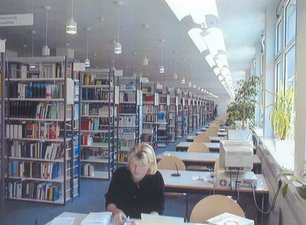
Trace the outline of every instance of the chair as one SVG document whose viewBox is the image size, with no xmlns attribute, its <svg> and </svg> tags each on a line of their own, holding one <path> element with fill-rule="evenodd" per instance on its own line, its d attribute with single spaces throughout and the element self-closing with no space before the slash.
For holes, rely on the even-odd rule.
<svg viewBox="0 0 306 225">
<path fill-rule="evenodd" d="M 183 161 L 177 157 L 173 156 L 164 156 L 158 161 L 157 165 L 158 169 L 174 170 L 178 169 L 179 170 L 186 170 L 186 167 Z M 188 216 L 188 196 L 186 193 L 182 193 L 166 192 L 165 195 L 165 197 L 175 197 L 184 196 L 185 198 L 185 220 L 187 220 Z"/>
<path fill-rule="evenodd" d="M 188 147 L 187 152 L 210 152 L 209 148 L 204 144 L 200 142 L 194 142 Z"/>
<path fill-rule="evenodd" d="M 209 138 L 209 137 L 205 131 L 204 133 L 202 133 L 194 137 L 193 141 L 196 142 L 200 142 L 202 143 L 207 142 L 211 142 Z"/>
<path fill-rule="evenodd" d="M 208 153 L 210 152 L 209 148 L 204 144 L 201 142 L 194 142 L 188 147 L 187 152 L 191 152 Z M 191 165 L 190 165 L 185 169 L 190 170 L 205 171 L 209 171 L 209 169 L 207 166 Z"/>
<path fill-rule="evenodd" d="M 246 217 L 244 212 L 238 203 L 224 195 L 211 195 L 206 197 L 205 197 L 198 202 L 191 211 L 190 220 L 191 223 L 207 223 L 208 219 L 223 213 L 226 212 L 242 217 Z"/>
<path fill-rule="evenodd" d="M 205 133 L 210 137 L 211 136 L 217 136 L 217 131 L 218 133 L 219 128 L 215 127 L 211 127 L 207 129 Z"/>
<path fill-rule="evenodd" d="M 214 167 L 214 171 L 217 172 L 220 168 L 221 170 L 220 163 L 219 157 L 215 160 Z"/>
<path fill-rule="evenodd" d="M 177 157 L 173 156 L 165 156 L 161 158 L 157 164 L 158 169 L 165 169 L 172 170 L 176 170 L 176 166 L 178 170 L 186 170 L 186 167 L 183 161 Z"/>
</svg>

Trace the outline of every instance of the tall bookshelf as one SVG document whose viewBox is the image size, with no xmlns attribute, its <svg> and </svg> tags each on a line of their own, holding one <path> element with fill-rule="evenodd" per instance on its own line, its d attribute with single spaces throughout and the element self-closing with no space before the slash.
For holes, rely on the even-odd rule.
<svg viewBox="0 0 306 225">
<path fill-rule="evenodd" d="M 170 142 L 174 142 L 178 137 L 177 136 L 177 126 L 178 108 L 178 97 L 176 94 L 176 90 L 173 88 L 172 88 L 168 90 L 169 92 L 169 111 L 168 115 L 169 133 L 169 140 Z"/>
<path fill-rule="evenodd" d="M 90 69 L 82 74 L 81 85 L 81 161 L 81 178 L 110 179 L 117 164 L 116 160 L 117 156 L 117 153 L 115 145 L 116 134 L 117 112 L 115 93 L 118 89 L 115 84 L 114 71 L 110 69 Z"/>
<path fill-rule="evenodd" d="M 5 83 L 6 88 L 5 93 L 5 131 L 7 168 L 6 179 L 7 190 L 6 197 L 9 199 L 60 204 L 64 204 L 79 194 L 79 119 L 78 115 L 79 109 L 77 91 L 78 79 L 73 72 L 73 60 L 59 56 L 49 57 L 21 57 L 9 59 L 7 63 Z"/>
<path fill-rule="evenodd" d="M 4 208 L 5 188 L 4 176 L 5 174 L 5 156 L 4 151 L 5 147 L 4 142 L 4 135 L 5 129 L 4 131 L 5 126 L 3 126 L 4 116 L 4 98 L 2 98 L 3 94 L 4 86 L 4 82 L 3 82 L 5 75 L 5 68 L 4 57 L 5 47 L 3 46 L 3 50 L 0 46 L 0 117 L 0 124 L 1 128 L 0 133 L 0 224 L 3 224 L 4 212 Z M 5 41 L 4 40 L 0 40 L 0 45 L 5 45 Z"/>
<path fill-rule="evenodd" d="M 127 154 L 130 149 L 136 144 L 140 142 L 140 115 L 141 111 L 140 109 L 141 99 L 140 83 L 138 78 L 132 77 L 119 77 L 119 98 L 118 121 L 118 164 L 127 164 Z"/>
<path fill-rule="evenodd" d="M 178 109 L 176 122 L 175 126 L 177 127 L 175 128 L 176 132 L 176 138 L 182 138 L 183 134 L 183 121 L 184 123 L 183 117 L 184 111 L 183 102 L 183 94 L 181 90 L 176 90 L 177 106 L 177 111 Z"/>
<path fill-rule="evenodd" d="M 158 93 L 159 103 L 157 109 L 157 118 L 156 125 L 157 135 L 156 133 L 157 141 L 157 147 L 166 147 L 167 144 L 169 140 L 168 141 L 169 135 L 169 116 L 170 96 L 165 87 L 160 86 L 160 89 L 157 89 Z"/>
<path fill-rule="evenodd" d="M 146 83 L 141 83 L 142 97 L 142 127 L 141 140 L 142 142 L 146 142 L 150 144 L 154 147 L 156 147 L 157 136 L 157 107 L 159 102 L 158 93 L 156 93 L 156 87 L 154 82 L 144 82 Z"/>
</svg>

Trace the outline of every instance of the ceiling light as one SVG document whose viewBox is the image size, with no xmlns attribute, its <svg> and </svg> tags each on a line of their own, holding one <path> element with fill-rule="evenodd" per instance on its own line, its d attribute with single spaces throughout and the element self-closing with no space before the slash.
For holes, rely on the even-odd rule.
<svg viewBox="0 0 306 225">
<path fill-rule="evenodd" d="M 48 32 L 48 20 L 49 10 L 52 8 L 49 6 L 45 6 L 44 8 L 46 11 L 46 28 L 45 33 L 46 31 L 45 40 L 45 44 L 42 49 L 42 56 L 50 56 L 50 49 L 47 44 Z"/>
<path fill-rule="evenodd" d="M 69 34 L 73 34 L 73 35 L 77 33 L 77 22 L 73 19 L 75 18 L 70 18 L 67 20 L 66 27 L 66 33 Z"/>
<path fill-rule="evenodd" d="M 122 54 L 122 46 L 120 42 L 119 41 L 115 41 L 114 48 L 114 53 L 117 54 Z"/>
<path fill-rule="evenodd" d="M 165 72 L 164 66 L 162 64 L 159 69 L 159 73 L 162 74 Z"/>
<path fill-rule="evenodd" d="M 71 18 L 68 19 L 66 25 L 66 33 L 69 34 L 73 34 L 73 35 L 77 33 L 77 23 L 74 19 L 73 16 L 74 18 L 74 0 L 70 0 L 72 1 L 72 6 L 71 4 L 72 8 L 71 6 L 72 10 L 70 11 L 72 11 Z"/>
<path fill-rule="evenodd" d="M 123 5 L 123 2 L 119 1 L 116 2 L 116 3 L 118 7 L 117 23 L 117 40 L 114 45 L 114 53 L 117 54 L 122 54 L 122 46 L 119 40 L 120 29 L 118 28 L 120 28 L 119 23 L 120 13 L 120 9 L 119 7 Z"/>
<path fill-rule="evenodd" d="M 149 61 L 146 55 L 143 57 L 143 65 L 146 66 L 149 64 Z"/>
<path fill-rule="evenodd" d="M 88 55 L 88 41 L 89 43 L 88 38 L 88 34 L 91 29 L 92 28 L 88 27 L 86 29 L 86 35 L 87 33 L 86 38 L 86 58 L 84 62 L 86 68 L 90 67 L 90 61 Z"/>
</svg>

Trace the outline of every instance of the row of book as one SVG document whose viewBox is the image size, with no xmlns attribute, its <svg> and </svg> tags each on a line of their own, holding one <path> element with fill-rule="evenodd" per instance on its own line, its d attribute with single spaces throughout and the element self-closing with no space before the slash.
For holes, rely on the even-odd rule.
<svg viewBox="0 0 306 225">
<path fill-rule="evenodd" d="M 120 91 L 119 98 L 120 103 L 129 102 L 136 102 L 136 94 L 133 92 L 121 92 Z"/>
<path fill-rule="evenodd" d="M 119 124 L 118 122 L 119 127 L 124 126 L 131 126 L 135 127 L 136 125 L 136 115 L 133 115 L 129 116 L 119 116 Z"/>
<path fill-rule="evenodd" d="M 60 130 L 59 125 L 55 123 L 40 123 L 26 122 L 28 123 L 16 124 L 6 124 L 6 138 L 11 139 L 33 138 L 50 139 L 55 139 L 59 138 Z"/>
<path fill-rule="evenodd" d="M 82 88 L 82 100 L 97 100 L 108 101 L 112 102 L 113 97 L 112 93 L 109 92 L 109 90 L 103 90 L 103 88 Z"/>
<path fill-rule="evenodd" d="M 121 81 L 120 84 L 120 91 L 135 91 L 136 89 L 136 85 L 135 81 Z"/>
<path fill-rule="evenodd" d="M 109 80 L 108 77 L 103 78 L 99 77 L 94 74 L 90 73 L 86 73 L 83 75 L 82 84 L 85 85 L 107 85 L 112 84 L 112 81 Z"/>
<path fill-rule="evenodd" d="M 119 106 L 119 113 L 130 113 L 134 114 L 138 113 L 135 111 L 137 110 L 136 103 L 135 104 L 133 103 L 120 103 Z"/>
<path fill-rule="evenodd" d="M 85 131 L 88 130 L 93 131 L 106 130 L 109 125 L 113 125 L 114 119 L 115 118 L 109 117 L 111 118 L 103 117 L 82 117 L 81 120 L 81 130 Z"/>
<path fill-rule="evenodd" d="M 84 116 L 92 116 L 97 115 L 102 116 L 109 117 L 109 115 L 113 116 L 113 108 L 105 105 L 106 104 L 100 103 L 90 103 L 92 104 L 83 103 L 82 106 L 81 115 Z"/>
<path fill-rule="evenodd" d="M 31 143 L 18 141 L 14 141 L 10 143 L 10 157 L 19 158 L 27 158 L 42 159 L 53 160 L 61 158 L 64 156 L 64 152 L 61 144 L 59 143 L 51 143 L 41 142 Z"/>
<path fill-rule="evenodd" d="M 94 165 L 90 163 L 85 163 L 87 164 L 83 164 L 81 168 L 81 175 L 84 176 L 90 177 L 94 177 L 94 174 L 95 170 Z"/>
<path fill-rule="evenodd" d="M 63 84 L 56 84 L 44 82 L 39 82 L 21 83 L 11 82 L 9 88 L 9 97 L 16 98 L 45 98 L 50 99 L 63 98 L 61 94 L 63 93 L 62 88 Z"/>
<path fill-rule="evenodd" d="M 40 63 L 34 64 L 28 65 L 30 64 L 15 63 L 11 62 L 10 64 L 9 62 L 9 70 L 10 78 L 58 78 L 62 77 L 62 64 L 60 63 Z"/>
<path fill-rule="evenodd" d="M 15 160 L 11 160 L 9 163 L 9 175 L 15 177 L 30 178 L 45 179 L 47 180 L 54 179 L 58 178 L 61 173 L 63 168 L 61 163 L 56 163 L 42 162 L 44 163 L 34 161 L 26 162 Z"/>
<path fill-rule="evenodd" d="M 61 194 L 61 186 L 60 184 L 45 182 L 40 182 L 24 180 L 17 180 L 15 181 L 10 181 L 8 184 L 8 190 L 9 198 L 26 198 L 39 200 L 56 201 L 60 198 Z"/>
<path fill-rule="evenodd" d="M 9 117 L 24 118 L 50 119 L 60 119 L 58 120 L 64 119 L 64 112 L 65 108 L 66 108 L 66 118 L 71 118 L 72 114 L 72 110 L 70 107 L 65 107 L 64 104 L 62 103 L 54 104 L 56 103 L 51 103 L 26 101 L 11 101 L 7 104 L 9 104 Z M 77 111 L 76 109 L 75 112 Z"/>
</svg>

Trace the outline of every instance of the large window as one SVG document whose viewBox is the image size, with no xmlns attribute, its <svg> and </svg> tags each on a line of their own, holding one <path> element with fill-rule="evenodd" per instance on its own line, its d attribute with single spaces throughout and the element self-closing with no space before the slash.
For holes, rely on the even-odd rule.
<svg viewBox="0 0 306 225">
<path fill-rule="evenodd" d="M 288 46 L 288 44 L 294 40 L 296 31 L 296 0 L 291 0 L 287 5 L 285 9 L 286 18 L 285 21 L 285 36 L 286 46 Z"/>
<path fill-rule="evenodd" d="M 289 51 L 285 54 L 285 58 L 286 66 L 285 64 L 286 72 L 286 79 L 285 88 L 287 89 L 294 86 L 295 74 L 295 46 L 294 46 L 289 49 Z"/>
<path fill-rule="evenodd" d="M 281 16 L 276 26 L 276 43 L 275 41 L 276 45 L 276 55 L 279 54 L 282 49 L 283 43 L 283 21 Z"/>
</svg>

